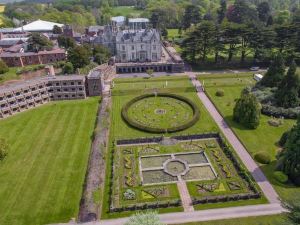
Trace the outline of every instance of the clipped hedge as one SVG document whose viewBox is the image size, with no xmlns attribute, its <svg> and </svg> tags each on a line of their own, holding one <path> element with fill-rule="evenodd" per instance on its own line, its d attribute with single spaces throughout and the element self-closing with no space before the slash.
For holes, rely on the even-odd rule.
<svg viewBox="0 0 300 225">
<path fill-rule="evenodd" d="M 265 152 L 258 152 L 260 153 L 256 153 L 254 157 L 256 161 L 262 164 L 269 164 L 271 162 L 271 158 L 270 155 L 269 155 Z"/>
<path fill-rule="evenodd" d="M 219 90 L 216 91 L 215 95 L 219 97 L 223 97 L 225 95 L 224 90 L 219 89 Z"/>
<path fill-rule="evenodd" d="M 200 116 L 200 112 L 197 106 L 190 100 L 189 99 L 182 96 L 173 94 L 165 93 L 157 93 L 156 96 L 173 98 L 184 102 L 190 106 L 192 108 L 193 112 L 193 117 L 191 120 L 184 124 L 179 126 L 170 127 L 166 129 L 160 128 L 155 128 L 144 125 L 141 124 L 132 119 L 128 116 L 128 111 L 131 106 L 136 102 L 146 98 L 153 97 L 156 95 L 152 93 L 151 94 L 147 94 L 141 95 L 129 101 L 122 109 L 121 113 L 124 120 L 130 126 L 140 130 L 152 133 L 171 133 L 181 131 L 186 129 L 192 126 L 199 120 Z"/>
<path fill-rule="evenodd" d="M 273 177 L 279 182 L 284 184 L 285 182 L 286 184 L 288 180 L 288 176 L 282 172 L 280 171 L 276 171 L 273 173 Z"/>
</svg>

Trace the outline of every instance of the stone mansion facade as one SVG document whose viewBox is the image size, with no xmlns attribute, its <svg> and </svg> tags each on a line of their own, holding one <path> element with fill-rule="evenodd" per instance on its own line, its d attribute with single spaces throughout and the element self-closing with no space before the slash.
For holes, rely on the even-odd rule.
<svg viewBox="0 0 300 225">
<path fill-rule="evenodd" d="M 156 29 L 144 29 L 140 30 L 125 30 L 117 32 L 116 41 L 116 62 L 124 63 L 127 62 L 157 62 L 161 60 L 162 52 L 162 47 L 160 39 L 160 35 Z"/>
</svg>

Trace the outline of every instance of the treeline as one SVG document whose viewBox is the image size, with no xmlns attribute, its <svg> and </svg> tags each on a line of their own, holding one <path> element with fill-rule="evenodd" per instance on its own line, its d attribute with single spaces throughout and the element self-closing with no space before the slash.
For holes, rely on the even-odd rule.
<svg viewBox="0 0 300 225">
<path fill-rule="evenodd" d="M 185 11 L 184 19 L 180 29 L 185 30 L 185 35 L 181 44 L 182 50 L 182 56 L 188 61 L 192 63 L 204 63 L 208 62 L 221 63 L 225 62 L 229 63 L 233 61 L 243 64 L 246 60 L 250 60 L 255 63 L 262 62 L 269 62 L 276 52 L 282 53 L 285 59 L 289 62 L 294 58 L 299 63 L 300 55 L 300 9 L 298 8 L 293 10 L 289 18 L 275 18 L 272 10 L 268 2 L 262 2 L 254 8 L 245 0 L 236 0 L 233 5 L 227 6 L 226 1 L 222 0 L 216 15 L 212 16 L 201 17 L 198 10 L 193 7 L 187 7 Z"/>
</svg>

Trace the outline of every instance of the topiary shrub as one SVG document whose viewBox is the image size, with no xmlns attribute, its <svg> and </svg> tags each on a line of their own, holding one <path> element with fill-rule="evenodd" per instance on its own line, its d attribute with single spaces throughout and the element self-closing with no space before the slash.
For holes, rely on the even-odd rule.
<svg viewBox="0 0 300 225">
<path fill-rule="evenodd" d="M 275 171 L 273 174 L 273 176 L 278 182 L 283 183 L 287 183 L 288 179 L 288 176 L 282 172 L 280 171 Z"/>
<path fill-rule="evenodd" d="M 262 164 L 269 164 L 271 162 L 271 158 L 269 154 L 265 152 L 258 152 L 260 153 L 256 153 L 254 157 L 254 159 L 258 162 Z"/>
<path fill-rule="evenodd" d="M 283 133 L 279 141 L 278 140 L 278 145 L 282 147 L 284 146 L 287 140 L 289 133 L 289 131 L 287 131 Z"/>
<path fill-rule="evenodd" d="M 215 95 L 219 97 L 223 97 L 224 95 L 224 90 L 220 90 L 222 89 L 216 91 Z"/>
</svg>

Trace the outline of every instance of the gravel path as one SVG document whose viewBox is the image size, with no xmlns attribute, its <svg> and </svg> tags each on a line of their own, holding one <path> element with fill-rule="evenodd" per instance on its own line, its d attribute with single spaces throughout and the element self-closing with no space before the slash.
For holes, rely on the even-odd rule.
<svg viewBox="0 0 300 225">
<path fill-rule="evenodd" d="M 183 206 L 185 212 L 190 212 L 194 211 L 194 206 L 193 208 L 191 197 L 190 195 L 185 181 L 181 180 L 177 182 L 177 185 L 180 196 L 182 202 L 182 206 Z"/>
<path fill-rule="evenodd" d="M 105 166 L 104 157 L 107 147 L 109 131 L 110 115 L 108 108 L 110 108 L 111 101 L 109 96 L 104 96 L 98 110 L 97 120 L 96 127 L 94 133 L 94 139 L 92 144 L 91 149 L 88 167 L 85 183 L 83 195 L 81 201 L 79 214 L 78 219 L 81 222 L 85 222 L 94 221 L 100 218 L 100 214 L 101 210 L 100 205 L 95 202 L 93 195 L 94 192 L 103 190 L 104 183 L 105 177 Z"/>
<path fill-rule="evenodd" d="M 279 197 L 278 195 L 261 170 L 252 158 L 246 149 L 236 136 L 212 103 L 203 90 L 201 84 L 194 75 L 190 75 L 192 82 L 198 91 L 197 94 L 199 98 L 202 102 L 219 127 L 227 139 L 241 159 L 256 181 L 264 193 L 270 203 L 280 203 Z"/>
</svg>

